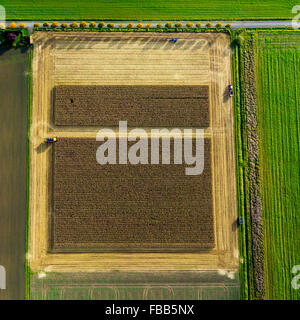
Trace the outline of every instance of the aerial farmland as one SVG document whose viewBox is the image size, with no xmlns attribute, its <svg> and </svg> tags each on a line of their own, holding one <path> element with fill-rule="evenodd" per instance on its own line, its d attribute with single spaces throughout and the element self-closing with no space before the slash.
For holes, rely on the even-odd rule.
<svg viewBox="0 0 300 320">
<path fill-rule="evenodd" d="M 134 1 L 52 1 L 4 1 L 0 9 L 0 30 L 1 150 L 0 174 L 2 181 L 0 220 L 0 299 L 69 300 L 300 300 L 299 173 L 299 75 L 300 25 L 296 1 L 228 1 L 225 7 L 223 1 L 162 2 L 155 0 L 138 4 Z"/>
</svg>

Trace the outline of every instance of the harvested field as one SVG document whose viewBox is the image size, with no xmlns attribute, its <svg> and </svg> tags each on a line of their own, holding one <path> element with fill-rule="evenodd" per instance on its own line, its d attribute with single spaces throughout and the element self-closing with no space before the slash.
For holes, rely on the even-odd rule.
<svg viewBox="0 0 300 320">
<path fill-rule="evenodd" d="M 168 249 L 181 249 L 185 251 L 191 249 L 210 248 L 214 247 L 214 234 L 211 180 L 210 141 L 206 139 L 204 148 L 205 168 L 201 175 L 189 176 L 185 175 L 185 164 L 165 164 L 113 165 L 109 164 L 103 165 L 98 164 L 96 160 L 96 152 L 100 143 L 92 139 L 65 139 L 61 138 L 54 146 L 53 201 L 53 249 L 80 250 L 93 249 L 97 251 L 116 251 L 120 250 L 145 251 L 164 251 Z M 173 153 L 174 147 L 171 142 L 171 150 Z"/>
<path fill-rule="evenodd" d="M 149 127 L 153 126 L 182 127 L 209 127 L 209 86 L 174 86 L 59 86 L 55 88 L 54 125 L 81 126 L 116 126 L 120 120 L 128 120 L 128 126 L 140 126 Z"/>
<path fill-rule="evenodd" d="M 33 99 L 31 140 L 30 247 L 30 266 L 33 271 L 57 271 L 70 272 L 83 271 L 134 270 L 139 271 L 152 270 L 221 270 L 237 270 L 239 265 L 239 256 L 237 244 L 236 205 L 232 102 L 225 91 L 226 86 L 231 83 L 230 46 L 230 38 L 227 34 L 183 33 L 169 34 L 150 33 L 119 33 L 67 32 L 53 33 L 37 32 L 34 36 L 33 87 Z M 96 135 L 101 126 L 58 126 L 53 123 L 53 89 L 59 85 L 75 86 L 129 86 L 209 86 L 209 127 L 205 129 L 204 136 L 211 141 L 211 165 L 214 238 L 214 245 L 213 249 L 188 252 L 67 252 L 49 252 L 51 235 L 50 218 L 53 213 L 51 208 L 52 196 L 51 182 L 52 178 L 52 146 L 44 146 L 43 141 L 46 137 L 55 136 L 60 140 L 64 138 L 87 138 L 96 140 Z M 178 39 L 175 47 L 169 40 L 174 36 Z M 150 127 L 144 129 L 149 133 Z"/>
<path fill-rule="evenodd" d="M 31 300 L 37 300 L 114 300 L 211 300 L 238 300 L 240 297 L 240 290 L 238 273 L 233 272 L 223 273 L 216 271 L 185 271 L 149 272 L 145 271 L 143 272 L 116 272 L 88 273 L 84 272 L 74 273 L 48 273 L 43 276 L 36 274 L 32 275 L 31 280 Z"/>
</svg>

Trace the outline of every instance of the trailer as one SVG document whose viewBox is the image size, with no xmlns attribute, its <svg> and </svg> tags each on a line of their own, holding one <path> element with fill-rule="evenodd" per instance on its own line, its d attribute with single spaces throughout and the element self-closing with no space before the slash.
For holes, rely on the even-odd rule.
<svg viewBox="0 0 300 320">
<path fill-rule="evenodd" d="M 57 142 L 57 138 L 56 137 L 52 137 L 50 138 L 46 138 L 45 141 L 47 143 L 53 143 Z"/>
</svg>

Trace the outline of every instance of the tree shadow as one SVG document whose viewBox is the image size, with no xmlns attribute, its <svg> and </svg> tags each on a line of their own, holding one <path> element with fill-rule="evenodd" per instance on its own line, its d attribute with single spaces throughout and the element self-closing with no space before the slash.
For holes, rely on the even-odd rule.
<svg viewBox="0 0 300 320">
<path fill-rule="evenodd" d="M 20 51 L 20 53 L 25 53 L 30 49 L 27 47 L 4 47 L 6 48 L 1 48 L 0 51 L 0 56 L 6 53 L 11 51 L 12 53 L 12 50 L 16 51 Z"/>
</svg>

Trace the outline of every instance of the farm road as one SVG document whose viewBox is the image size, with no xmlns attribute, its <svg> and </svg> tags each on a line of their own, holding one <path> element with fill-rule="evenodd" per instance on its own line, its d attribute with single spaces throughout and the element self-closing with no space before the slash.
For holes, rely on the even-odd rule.
<svg viewBox="0 0 300 320">
<path fill-rule="evenodd" d="M 232 28 L 233 29 L 243 28 L 260 27 L 264 27 L 268 28 L 273 27 L 292 27 L 292 21 L 290 20 L 288 21 L 259 21 L 245 22 L 247 21 L 239 22 L 231 22 Z M 34 23 L 39 23 L 42 25 L 43 22 L 29 22 L 24 21 L 24 22 L 29 30 L 30 33 L 32 33 Z M 125 26 L 132 21 L 110 21 L 113 23 L 117 25 L 118 24 L 122 24 Z M 164 24 L 167 22 L 149 22 L 145 21 L 141 22 L 144 24 L 151 23 L 153 28 L 154 27 L 159 23 Z M 195 21 L 194 23 L 200 22 L 203 26 L 208 22 L 206 21 Z M 132 22 L 135 26 L 140 22 Z M 223 22 L 222 20 L 222 24 L 225 25 L 229 22 Z M 185 26 L 187 22 L 183 22 L 183 26 Z M 214 25 L 218 22 L 210 22 Z M 7 26 L 10 25 L 8 21 Z M 66 22 L 69 23 L 71 22 Z"/>
</svg>

